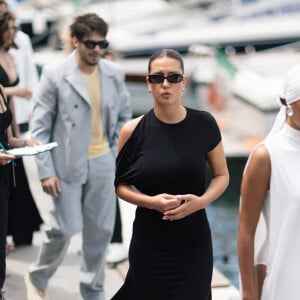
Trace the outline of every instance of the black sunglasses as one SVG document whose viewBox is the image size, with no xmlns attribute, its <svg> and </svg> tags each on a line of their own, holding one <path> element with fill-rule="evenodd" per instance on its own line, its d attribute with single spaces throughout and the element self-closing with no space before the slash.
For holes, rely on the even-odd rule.
<svg viewBox="0 0 300 300">
<path fill-rule="evenodd" d="M 171 73 L 173 74 L 169 74 L 166 76 L 162 74 L 148 74 L 149 82 L 155 84 L 162 83 L 166 78 L 169 83 L 178 83 L 182 81 L 183 79 L 183 74 L 175 73 Z"/>
<path fill-rule="evenodd" d="M 107 40 L 97 41 L 99 42 L 90 40 L 86 40 L 84 41 L 80 41 L 80 43 L 84 44 L 87 49 L 93 49 L 98 45 L 100 49 L 106 49 L 108 47 L 109 43 Z"/>
</svg>

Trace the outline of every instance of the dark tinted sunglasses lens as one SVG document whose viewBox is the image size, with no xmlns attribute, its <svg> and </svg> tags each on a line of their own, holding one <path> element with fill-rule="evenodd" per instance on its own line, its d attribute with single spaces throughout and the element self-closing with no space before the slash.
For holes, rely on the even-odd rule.
<svg viewBox="0 0 300 300">
<path fill-rule="evenodd" d="M 149 77 L 150 84 L 151 83 L 162 83 L 164 80 L 164 75 L 160 74 L 154 74 L 152 75 L 147 76 Z"/>
<path fill-rule="evenodd" d="M 98 43 L 98 44 L 101 49 L 106 49 L 108 47 L 109 43 L 108 41 L 104 40 Z"/>
<path fill-rule="evenodd" d="M 86 48 L 90 49 L 94 49 L 96 47 L 97 43 L 93 41 L 86 41 L 84 42 L 83 42 L 86 47 Z"/>
<path fill-rule="evenodd" d="M 178 83 L 182 81 L 183 79 L 183 75 L 181 74 L 170 74 L 167 76 L 167 80 L 171 83 Z"/>
<path fill-rule="evenodd" d="M 85 41 L 83 42 L 86 47 L 86 48 L 90 49 L 94 49 L 96 46 L 97 45 L 102 49 L 104 49 L 108 47 L 109 43 L 108 41 L 104 40 L 99 42 L 93 41 Z"/>
</svg>

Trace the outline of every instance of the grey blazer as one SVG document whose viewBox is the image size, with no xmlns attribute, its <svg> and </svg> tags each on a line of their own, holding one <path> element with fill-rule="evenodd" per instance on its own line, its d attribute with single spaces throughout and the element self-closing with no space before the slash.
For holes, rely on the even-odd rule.
<svg viewBox="0 0 300 300">
<path fill-rule="evenodd" d="M 54 150 L 43 153 L 36 156 L 36 160 L 40 179 L 42 179 L 53 176 L 57 176 L 61 179 L 67 181 L 85 182 L 87 174 L 88 150 L 90 141 L 91 123 L 91 107 L 87 89 L 76 60 L 75 51 L 61 61 L 54 64 L 50 64 L 44 67 L 38 89 L 33 98 L 33 110 L 31 123 L 32 137 L 44 143 L 53 142 L 57 142 L 59 146 Z M 116 63 L 102 59 L 99 60 L 100 71 L 101 101 L 101 107 L 103 126 L 111 148 L 113 155 L 116 155 L 116 149 L 119 132 L 123 124 L 131 118 L 131 110 L 129 94 L 125 84 L 125 74 Z"/>
</svg>

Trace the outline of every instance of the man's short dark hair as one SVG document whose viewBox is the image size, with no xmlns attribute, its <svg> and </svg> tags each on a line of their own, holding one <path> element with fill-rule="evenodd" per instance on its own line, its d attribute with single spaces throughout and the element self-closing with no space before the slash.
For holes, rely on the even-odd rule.
<svg viewBox="0 0 300 300">
<path fill-rule="evenodd" d="M 106 37 L 108 30 L 108 24 L 101 18 L 96 14 L 94 13 L 88 13 L 76 17 L 70 27 L 70 33 L 72 37 L 76 37 L 78 40 L 82 40 L 84 37 L 89 35 L 94 32 L 95 32 L 104 37 Z"/>
</svg>

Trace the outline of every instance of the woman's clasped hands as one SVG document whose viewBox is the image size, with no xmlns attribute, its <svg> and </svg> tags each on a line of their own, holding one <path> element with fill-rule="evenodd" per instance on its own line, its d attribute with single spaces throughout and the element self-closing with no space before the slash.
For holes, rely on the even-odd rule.
<svg viewBox="0 0 300 300">
<path fill-rule="evenodd" d="M 207 204 L 203 201 L 201 197 L 191 194 L 179 195 L 162 194 L 155 196 L 159 200 L 158 203 L 160 207 L 156 209 L 163 213 L 162 219 L 170 221 L 178 220 L 182 219 L 191 214 L 199 210 L 200 209 L 205 208 Z"/>
</svg>

